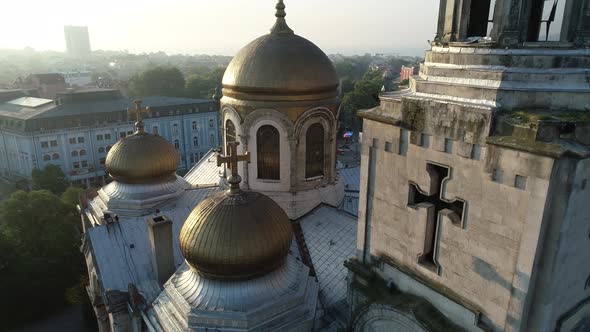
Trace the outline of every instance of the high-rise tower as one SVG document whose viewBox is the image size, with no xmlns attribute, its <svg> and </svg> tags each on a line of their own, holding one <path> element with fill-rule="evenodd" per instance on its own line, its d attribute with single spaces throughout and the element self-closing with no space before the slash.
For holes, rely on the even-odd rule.
<svg viewBox="0 0 590 332">
<path fill-rule="evenodd" d="M 91 54 L 91 50 L 89 38 L 88 28 L 85 26 L 65 26 L 64 31 L 66 43 L 66 50 L 68 55 L 72 57 L 80 59 L 84 59 L 88 58 Z"/>
<path fill-rule="evenodd" d="M 418 75 L 411 77 L 409 89 L 382 95 L 380 106 L 360 113 L 364 123 L 357 257 L 346 263 L 350 270 L 349 286 L 353 329 L 358 332 L 370 327 L 409 331 L 467 330 L 472 331 L 582 331 L 590 322 L 590 222 L 590 135 L 590 0 L 546 1 L 524 0 L 469 1 L 441 0 L 437 35 Z"/>
</svg>

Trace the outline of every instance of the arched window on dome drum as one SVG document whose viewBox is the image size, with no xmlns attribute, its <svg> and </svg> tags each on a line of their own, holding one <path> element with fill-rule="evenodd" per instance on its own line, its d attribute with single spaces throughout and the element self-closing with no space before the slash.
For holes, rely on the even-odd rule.
<svg viewBox="0 0 590 332">
<path fill-rule="evenodd" d="M 226 142 L 225 151 L 226 155 L 230 152 L 228 151 L 227 150 L 227 144 L 236 141 L 236 130 L 235 126 L 232 121 L 228 119 L 225 124 L 225 128 Z M 231 165 L 227 164 L 228 169 L 231 169 Z"/>
<path fill-rule="evenodd" d="M 324 167 L 324 127 L 319 123 L 314 123 L 308 129 L 306 135 L 306 159 L 305 178 L 311 178 L 324 175 L 323 169 Z"/>
<path fill-rule="evenodd" d="M 256 137 L 257 151 L 257 174 L 259 179 L 263 179 L 280 180 L 280 144 L 279 133 L 277 129 L 270 125 L 264 125 L 258 129 Z"/>
</svg>

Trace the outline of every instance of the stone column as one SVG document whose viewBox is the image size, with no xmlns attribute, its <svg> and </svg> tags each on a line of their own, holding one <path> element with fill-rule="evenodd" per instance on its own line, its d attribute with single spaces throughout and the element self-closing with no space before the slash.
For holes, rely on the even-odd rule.
<svg viewBox="0 0 590 332">
<path fill-rule="evenodd" d="M 500 47 L 514 47 L 526 40 L 526 30 L 525 28 L 529 19 L 528 11 L 524 10 L 526 0 L 497 0 L 496 9 L 494 19 L 494 25 L 492 33 L 492 39 L 497 42 Z"/>
<path fill-rule="evenodd" d="M 568 0 L 566 4 L 565 12 L 561 34 L 561 41 L 568 42 L 573 42 L 581 46 L 588 45 L 590 42 L 590 0 L 584 0 L 578 1 L 572 0 Z"/>
</svg>

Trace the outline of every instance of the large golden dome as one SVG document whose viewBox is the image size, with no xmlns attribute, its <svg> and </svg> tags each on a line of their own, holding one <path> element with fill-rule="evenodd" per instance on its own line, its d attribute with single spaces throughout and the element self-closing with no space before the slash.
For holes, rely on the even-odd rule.
<svg viewBox="0 0 590 332">
<path fill-rule="evenodd" d="M 161 136 L 146 133 L 142 130 L 120 140 L 112 147 L 107 156 L 106 161 L 106 171 L 116 181 L 127 183 L 147 183 L 160 181 L 174 176 L 177 169 L 179 156 L 174 146 Z"/>
<path fill-rule="evenodd" d="M 197 205 L 186 220 L 181 230 L 179 239 L 181 251 L 187 262 L 198 273 L 211 279 L 245 280 L 263 275 L 280 266 L 287 257 L 292 238 L 292 230 L 289 218 L 280 206 L 270 198 L 260 193 L 241 190 L 239 186 L 241 178 L 237 173 L 238 161 L 250 161 L 249 152 L 241 156 L 237 154 L 238 142 L 232 142 L 228 144 L 229 156 L 223 157 L 218 155 L 217 164 L 230 163 L 232 175 L 227 179 L 230 189 L 207 198 Z"/>
<path fill-rule="evenodd" d="M 292 238 L 292 231 L 290 221 L 282 208 L 269 197 L 259 193 L 246 191 L 240 191 L 237 195 L 229 192 L 222 192 L 205 199 L 192 211 L 182 228 L 180 235 L 180 249 L 188 264 L 200 274 L 208 278 L 219 279 L 244 280 L 263 275 L 275 269 L 283 263 L 288 253 Z"/>
<path fill-rule="evenodd" d="M 229 65 L 223 77 L 223 95 L 240 99 L 256 99 L 256 96 L 283 96 L 291 96 L 298 99 L 312 100 L 335 97 L 338 95 L 339 80 L 333 65 L 331 61 L 321 49 L 311 42 L 304 38 L 294 34 L 285 21 L 284 5 L 281 0 L 277 6 L 277 21 L 270 34 L 262 36 L 251 42 L 237 53 Z"/>
</svg>

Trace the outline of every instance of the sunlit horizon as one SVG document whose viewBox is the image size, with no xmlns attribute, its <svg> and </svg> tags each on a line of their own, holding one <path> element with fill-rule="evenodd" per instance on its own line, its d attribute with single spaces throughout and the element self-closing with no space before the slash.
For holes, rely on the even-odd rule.
<svg viewBox="0 0 590 332">
<path fill-rule="evenodd" d="M 0 49 L 21 49 L 29 47 L 39 51 L 49 50 L 63 52 L 65 48 L 64 29 L 65 25 L 88 26 L 92 50 L 127 51 L 131 53 L 148 53 L 162 51 L 168 54 L 205 54 L 234 55 L 240 48 L 253 39 L 268 32 L 274 21 L 275 0 L 191 1 L 187 0 L 153 1 L 121 1 L 107 0 L 97 3 L 63 0 L 46 1 L 30 0 L 2 4 L 7 13 L 26 13 L 26 20 L 22 14 L 8 15 L 0 22 L 0 30 L 4 32 L 0 38 Z M 352 0 L 333 1 L 327 0 L 285 0 L 288 24 L 298 34 L 314 42 L 328 53 L 340 53 L 345 55 L 371 53 L 399 53 L 405 55 L 419 55 L 428 47 L 427 40 L 434 37 L 438 10 L 438 0 L 391 1 L 381 0 L 356 1 Z"/>
</svg>

